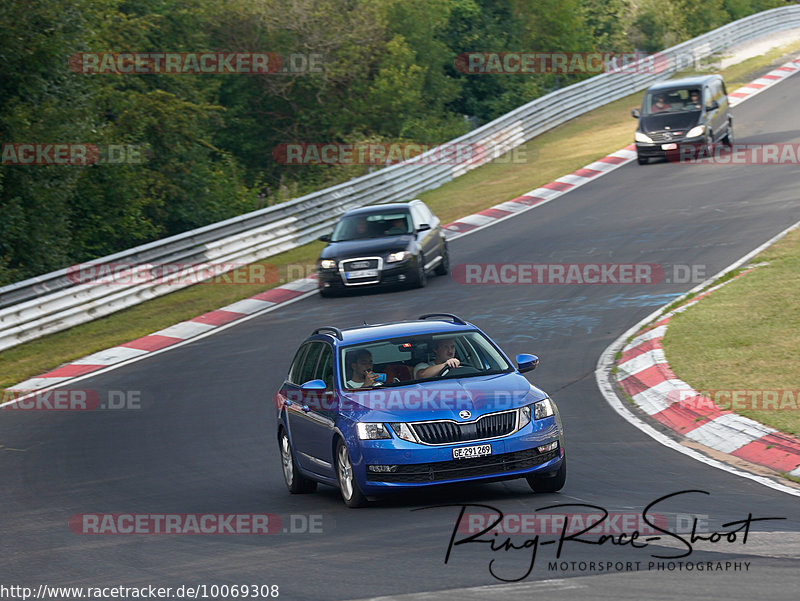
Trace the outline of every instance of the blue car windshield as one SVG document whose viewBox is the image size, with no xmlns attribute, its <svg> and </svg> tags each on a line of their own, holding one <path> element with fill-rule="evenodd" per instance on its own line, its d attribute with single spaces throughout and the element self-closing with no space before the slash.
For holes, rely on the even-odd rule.
<svg viewBox="0 0 800 601">
<path fill-rule="evenodd" d="M 410 234 L 412 230 L 410 214 L 404 210 L 370 214 L 356 214 L 343 217 L 336 226 L 331 237 L 332 242 L 336 242 Z"/>
<path fill-rule="evenodd" d="M 344 347 L 340 349 L 341 387 L 348 389 L 370 388 L 377 386 L 400 386 L 424 381 L 492 375 L 510 372 L 514 369 L 492 343 L 482 333 L 475 331 L 433 334 L 385 339 Z"/>
</svg>

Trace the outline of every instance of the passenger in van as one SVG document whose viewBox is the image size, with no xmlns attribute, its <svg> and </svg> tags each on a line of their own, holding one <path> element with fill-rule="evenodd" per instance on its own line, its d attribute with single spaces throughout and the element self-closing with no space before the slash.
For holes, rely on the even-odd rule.
<svg viewBox="0 0 800 601">
<path fill-rule="evenodd" d="M 667 111 L 671 109 L 670 105 L 666 103 L 664 95 L 660 94 L 656 96 L 656 98 L 652 105 L 651 110 L 652 113 L 657 113 Z"/>
</svg>

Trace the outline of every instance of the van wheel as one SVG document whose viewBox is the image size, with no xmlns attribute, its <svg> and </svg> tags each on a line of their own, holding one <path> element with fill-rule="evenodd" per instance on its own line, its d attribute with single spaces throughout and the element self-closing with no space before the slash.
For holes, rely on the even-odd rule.
<svg viewBox="0 0 800 601">
<path fill-rule="evenodd" d="M 724 139 L 724 144 L 729 147 L 733 147 L 734 143 L 733 127 L 732 122 L 729 122 L 727 131 L 726 135 Z"/>
</svg>

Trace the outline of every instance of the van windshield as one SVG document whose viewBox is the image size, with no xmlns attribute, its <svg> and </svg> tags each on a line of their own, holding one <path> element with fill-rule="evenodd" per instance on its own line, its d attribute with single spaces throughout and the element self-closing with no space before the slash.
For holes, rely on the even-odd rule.
<svg viewBox="0 0 800 601">
<path fill-rule="evenodd" d="M 650 115 L 662 113 L 669 113 L 695 111 L 700 111 L 702 107 L 702 98 L 701 91 L 696 88 L 689 88 L 687 89 L 679 89 L 648 92 L 643 103 L 642 112 L 643 115 Z"/>
</svg>

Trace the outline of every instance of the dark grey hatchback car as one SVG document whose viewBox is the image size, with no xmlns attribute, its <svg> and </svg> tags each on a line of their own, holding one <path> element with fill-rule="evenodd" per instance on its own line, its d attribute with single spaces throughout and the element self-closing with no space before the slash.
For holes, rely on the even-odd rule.
<svg viewBox="0 0 800 601">
<path fill-rule="evenodd" d="M 319 239 L 329 243 L 323 250 L 317 262 L 318 287 L 321 296 L 329 296 L 345 290 L 392 284 L 403 284 L 419 287 L 425 286 L 428 273 L 432 271 L 444 276 L 450 270 L 447 243 L 439 220 L 421 200 L 413 200 L 409 202 L 369 206 L 351 210 L 343 215 L 331 234 Z"/>
<path fill-rule="evenodd" d="M 729 111 L 729 104 L 725 85 L 720 75 L 708 75 L 661 82 L 653 85 L 646 92 L 640 109 L 633 109 L 632 115 L 640 121 L 634 136 L 638 162 L 641 166 L 654 157 L 669 158 L 682 156 L 679 151 L 682 146 L 710 149 L 713 144 L 721 142 L 729 146 L 733 146 L 733 119 Z"/>
</svg>

